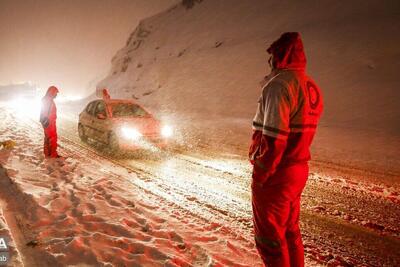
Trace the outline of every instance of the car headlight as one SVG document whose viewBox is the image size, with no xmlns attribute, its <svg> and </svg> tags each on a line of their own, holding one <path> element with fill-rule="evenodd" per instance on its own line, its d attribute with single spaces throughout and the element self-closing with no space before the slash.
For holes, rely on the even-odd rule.
<svg viewBox="0 0 400 267">
<path fill-rule="evenodd" d="M 167 126 L 163 126 L 161 130 L 161 133 L 163 137 L 171 137 L 173 134 L 173 130 L 171 126 L 165 125 Z"/>
<path fill-rule="evenodd" d="M 123 137 L 125 137 L 127 139 L 131 139 L 136 140 L 143 136 L 142 135 L 137 129 L 128 127 L 122 127 L 121 130 Z"/>
</svg>

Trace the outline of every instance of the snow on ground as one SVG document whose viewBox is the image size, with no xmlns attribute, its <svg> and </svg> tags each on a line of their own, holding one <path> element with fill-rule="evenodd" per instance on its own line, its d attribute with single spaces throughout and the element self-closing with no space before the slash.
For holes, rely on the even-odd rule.
<svg viewBox="0 0 400 267">
<path fill-rule="evenodd" d="M 66 112 L 61 104 L 59 124 L 61 153 L 70 157 L 63 160 L 46 160 L 42 154 L 42 131 L 34 115 L 33 120 L 5 107 L 0 108 L 0 135 L 2 140 L 10 138 L 18 143 L 13 150 L 0 150 L 0 163 L 6 170 L 7 176 L 1 176 L 0 198 L 8 227 L 20 253 L 14 256 L 28 266 L 86 265 L 171 266 L 257 266 L 261 264 L 254 247 L 252 232 L 249 184 L 250 180 L 250 167 L 244 155 L 227 153 L 232 150 L 221 145 L 216 155 L 211 145 L 203 147 L 200 142 L 195 151 L 183 150 L 164 159 L 135 157 L 127 160 L 104 157 L 89 146 L 80 143 L 76 131 L 76 112 Z M 351 168 L 343 172 L 348 167 L 325 162 L 312 161 L 308 185 L 303 194 L 301 223 L 305 247 L 307 266 L 319 266 L 317 262 L 330 266 L 373 266 L 379 263 L 390 266 L 400 262 L 399 243 L 400 194 L 398 186 L 381 184 L 377 173 L 370 173 Z M 20 265 L 17 259 L 14 266 Z"/>
<path fill-rule="evenodd" d="M 7 197 L 7 201 L 20 212 L 19 223 L 28 238 L 25 243 L 34 244 L 37 250 L 45 252 L 52 256 L 36 258 L 37 263 L 46 263 L 50 265 L 73 265 L 77 264 L 127 266 L 207 266 L 211 265 L 248 266 L 257 266 L 261 265 L 253 244 L 241 239 L 229 226 L 205 220 L 178 207 L 174 204 L 133 184 L 130 180 L 140 178 L 126 169 L 111 164 L 89 153 L 79 154 L 67 147 L 61 147 L 61 153 L 72 157 L 60 160 L 44 159 L 42 155 L 42 134 L 39 127 L 37 129 L 15 122 L 16 118 L 2 110 L 1 137 L 15 140 L 18 146 L 11 152 L 1 151 L 1 164 L 6 168 L 8 177 L 18 188 L 14 195 Z M 8 188 L 1 187 L 2 196 L 7 196 Z"/>
</svg>

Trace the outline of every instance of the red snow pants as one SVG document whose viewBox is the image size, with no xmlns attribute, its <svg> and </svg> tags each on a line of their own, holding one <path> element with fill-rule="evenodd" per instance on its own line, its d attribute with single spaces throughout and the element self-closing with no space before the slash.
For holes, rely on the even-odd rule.
<svg viewBox="0 0 400 267">
<path fill-rule="evenodd" d="M 45 157 L 56 157 L 58 156 L 57 149 L 57 137 L 56 122 L 54 121 L 50 121 L 50 123 L 48 127 L 44 128 L 44 153 Z"/>
<path fill-rule="evenodd" d="M 278 169 L 274 175 L 269 177 L 267 181 L 262 187 L 254 183 L 252 185 L 252 198 L 253 218 L 256 246 L 261 257 L 265 265 L 269 267 L 282 266 L 300 267 L 304 266 L 304 251 L 299 226 L 300 204 L 300 197 L 307 180 L 308 174 L 308 165 L 305 163 Z"/>
</svg>

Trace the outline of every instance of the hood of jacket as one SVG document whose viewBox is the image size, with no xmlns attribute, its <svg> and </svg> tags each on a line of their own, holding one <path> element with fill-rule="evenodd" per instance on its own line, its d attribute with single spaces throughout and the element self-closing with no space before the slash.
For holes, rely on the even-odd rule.
<svg viewBox="0 0 400 267">
<path fill-rule="evenodd" d="M 57 88 L 58 87 L 53 86 L 50 86 L 47 91 L 45 97 L 48 98 L 54 99 L 59 91 Z"/>
<path fill-rule="evenodd" d="M 306 58 L 303 45 L 300 34 L 297 32 L 287 32 L 282 34 L 279 39 L 274 42 L 270 46 L 266 51 L 273 56 L 273 68 L 278 69 L 300 70 L 304 71 L 306 66 Z"/>
</svg>

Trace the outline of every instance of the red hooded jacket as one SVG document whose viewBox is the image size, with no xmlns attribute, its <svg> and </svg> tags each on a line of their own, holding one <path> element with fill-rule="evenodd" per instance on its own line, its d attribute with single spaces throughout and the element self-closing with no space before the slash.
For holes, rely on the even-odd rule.
<svg viewBox="0 0 400 267">
<path fill-rule="evenodd" d="M 290 32 L 284 34 L 266 50 L 272 55 L 272 63 L 273 69 L 269 79 L 263 88 L 263 92 L 259 99 L 257 112 L 253 122 L 253 135 L 249 153 L 250 161 L 254 164 L 253 175 L 253 182 L 264 184 L 279 168 L 298 163 L 305 163 L 311 158 L 309 149 L 323 108 L 321 92 L 317 85 L 305 73 L 306 59 L 302 41 L 299 34 L 295 32 Z"/>
<path fill-rule="evenodd" d="M 56 106 L 54 102 L 54 99 L 59 91 L 58 90 L 55 86 L 52 86 L 48 88 L 48 89 L 45 96 L 42 99 L 42 103 L 40 117 L 40 118 L 41 123 L 45 117 L 49 120 L 49 123 L 55 123 L 57 116 L 57 111 Z"/>
</svg>

